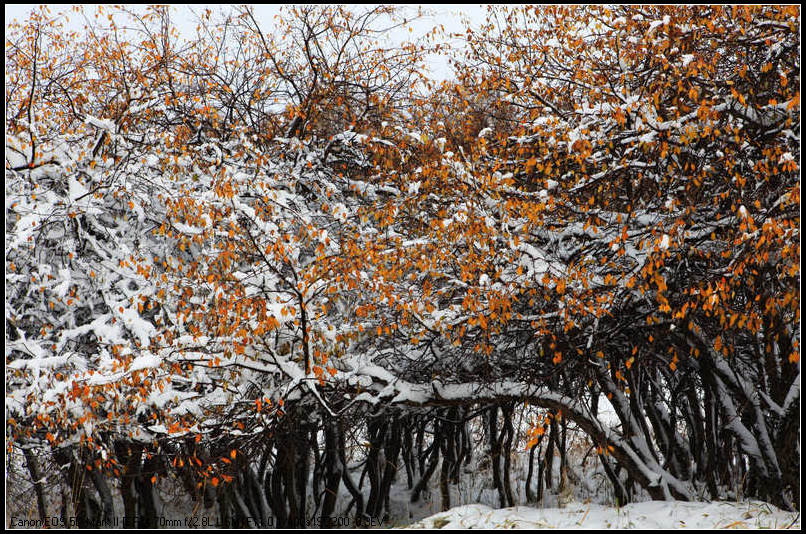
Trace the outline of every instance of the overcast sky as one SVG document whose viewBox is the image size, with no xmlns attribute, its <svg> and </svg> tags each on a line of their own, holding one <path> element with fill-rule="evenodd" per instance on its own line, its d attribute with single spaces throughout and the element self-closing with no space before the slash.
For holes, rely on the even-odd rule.
<svg viewBox="0 0 806 534">
<path fill-rule="evenodd" d="M 430 14 L 411 24 L 411 32 L 399 30 L 391 37 L 400 41 L 407 39 L 417 40 L 438 25 L 443 25 L 447 33 L 463 31 L 462 18 L 466 17 L 474 26 L 483 22 L 486 12 L 486 6 L 479 4 L 465 5 L 455 4 L 429 4 L 422 8 Z M 193 35 L 195 27 L 195 18 L 190 10 L 200 14 L 207 6 L 214 11 L 227 9 L 230 5 L 198 4 L 172 4 L 172 20 L 182 34 Z M 277 4 L 263 4 L 254 6 L 256 17 L 266 30 L 274 26 L 273 18 L 279 11 L 281 6 Z M 6 27 L 12 19 L 23 21 L 36 6 L 31 4 L 6 4 L 5 19 Z M 450 78 L 450 71 L 445 57 L 431 57 L 428 63 L 434 75 L 439 78 Z M 52 14 L 71 11 L 72 4 L 48 4 Z M 399 5 L 404 15 L 414 17 L 419 9 L 417 3 L 408 5 Z M 71 16 L 70 25 L 80 30 L 84 21 L 78 16 Z M 85 11 L 89 14 L 96 5 L 84 4 Z"/>
</svg>

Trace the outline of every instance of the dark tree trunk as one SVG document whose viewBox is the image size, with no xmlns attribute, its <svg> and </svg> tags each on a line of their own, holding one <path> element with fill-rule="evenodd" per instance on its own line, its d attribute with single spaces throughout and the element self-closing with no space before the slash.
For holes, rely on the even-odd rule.
<svg viewBox="0 0 806 534">
<path fill-rule="evenodd" d="M 512 422 L 513 412 L 513 407 L 510 405 L 505 407 L 502 413 L 503 417 L 503 437 L 504 469 L 503 476 L 504 492 L 507 502 L 507 506 L 515 506 L 515 501 L 511 485 L 511 459 L 512 445 L 514 437 L 514 430 Z"/>
<path fill-rule="evenodd" d="M 427 467 L 419 480 L 415 485 L 412 492 L 411 502 L 416 502 L 419 500 L 421 492 L 426 488 L 430 478 L 436 469 L 439 462 L 439 456 L 440 448 L 438 442 L 434 441 L 428 450 L 431 451 L 431 458 Z M 437 430 L 435 427 L 435 440 L 436 440 Z"/>
<path fill-rule="evenodd" d="M 507 501 L 502 480 L 501 465 L 501 440 L 498 435 L 498 406 L 491 406 L 488 412 L 488 420 L 487 424 L 493 482 L 493 486 L 497 490 L 499 498 L 499 507 L 506 507 Z"/>
<path fill-rule="evenodd" d="M 538 438 L 536 443 L 530 447 L 529 456 L 529 462 L 527 475 L 525 483 L 525 491 L 527 502 L 535 502 L 537 499 L 532 489 L 531 484 L 534 472 L 534 466 L 535 452 L 539 450 L 539 449 L 543 436 L 542 433 Z"/>
<path fill-rule="evenodd" d="M 37 505 L 40 520 L 45 521 L 45 519 L 50 517 L 48 510 L 44 488 L 43 480 L 44 476 L 42 470 L 36 457 L 35 451 L 27 447 L 22 447 L 23 453 L 26 460 L 26 465 L 32 480 L 34 489 L 37 499 Z"/>
<path fill-rule="evenodd" d="M 321 521 L 320 523 L 322 528 L 330 528 L 333 513 L 335 509 L 342 474 L 341 465 L 338 459 L 338 448 L 335 424 L 331 421 L 325 421 L 324 426 L 325 447 L 324 456 L 324 467 L 325 471 L 324 480 L 324 495 L 321 514 Z"/>
</svg>

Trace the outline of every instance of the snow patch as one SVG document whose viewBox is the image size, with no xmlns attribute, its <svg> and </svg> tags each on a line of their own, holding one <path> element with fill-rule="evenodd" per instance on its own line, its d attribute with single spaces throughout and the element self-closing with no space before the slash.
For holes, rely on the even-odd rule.
<svg viewBox="0 0 806 534">
<path fill-rule="evenodd" d="M 576 529 L 619 529 L 623 528 L 650 529 L 692 528 L 701 529 L 730 528 L 800 528 L 799 514 L 786 512 L 766 503 L 751 501 L 741 503 L 731 502 L 711 502 L 653 501 L 629 504 L 620 508 L 572 501 L 561 508 L 535 508 L 522 506 L 500 509 L 494 509 L 482 504 L 460 506 L 424 519 L 408 527 L 450 529 L 467 528 L 506 529 L 547 528 Z"/>
</svg>

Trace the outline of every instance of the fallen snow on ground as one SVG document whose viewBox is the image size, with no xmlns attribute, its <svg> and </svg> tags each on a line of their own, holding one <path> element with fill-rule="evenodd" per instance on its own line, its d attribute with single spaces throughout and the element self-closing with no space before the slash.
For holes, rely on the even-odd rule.
<svg viewBox="0 0 806 534">
<path fill-rule="evenodd" d="M 609 506 L 571 502 L 563 508 L 547 508 L 541 509 L 522 506 L 503 509 L 495 509 L 479 504 L 460 506 L 414 523 L 406 528 L 430 528 L 449 529 L 472 528 L 572 528 L 598 529 L 609 528 L 640 528 L 651 529 L 674 528 L 787 528 L 800 529 L 800 513 L 788 513 L 766 503 L 754 501 L 740 503 L 730 502 L 671 502 L 651 501 L 631 504 L 620 508 Z"/>
</svg>

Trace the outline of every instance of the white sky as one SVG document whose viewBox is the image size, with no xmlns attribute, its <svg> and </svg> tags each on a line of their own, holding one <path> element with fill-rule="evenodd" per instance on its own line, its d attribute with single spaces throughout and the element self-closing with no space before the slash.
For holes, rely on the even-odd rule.
<svg viewBox="0 0 806 534">
<path fill-rule="evenodd" d="M 440 25 L 444 26 L 446 33 L 461 32 L 465 29 L 462 20 L 465 16 L 475 27 L 485 20 L 487 6 L 479 4 L 430 4 L 423 6 L 423 11 L 430 14 L 411 24 L 412 31 L 399 30 L 390 36 L 401 41 L 406 39 L 415 40 L 422 37 L 434 27 Z M 195 27 L 195 19 L 190 10 L 199 13 L 208 7 L 214 11 L 227 9 L 230 5 L 202 4 L 173 4 L 172 20 L 182 34 L 193 35 Z M 281 6 L 277 4 L 263 4 L 254 6 L 256 17 L 266 31 L 274 26 L 273 18 L 279 11 Z M 5 4 L 5 22 L 7 26 L 12 19 L 23 21 L 36 6 L 31 4 Z M 449 78 L 451 73 L 445 57 L 431 57 L 428 65 L 437 78 Z M 72 4 L 47 4 L 53 15 L 60 12 L 71 13 Z M 402 15 L 413 17 L 417 12 L 418 4 L 398 5 L 402 10 Z M 78 30 L 83 26 L 83 20 L 73 14 L 70 18 L 70 26 Z M 96 4 L 84 4 L 85 12 L 91 14 Z"/>
</svg>

